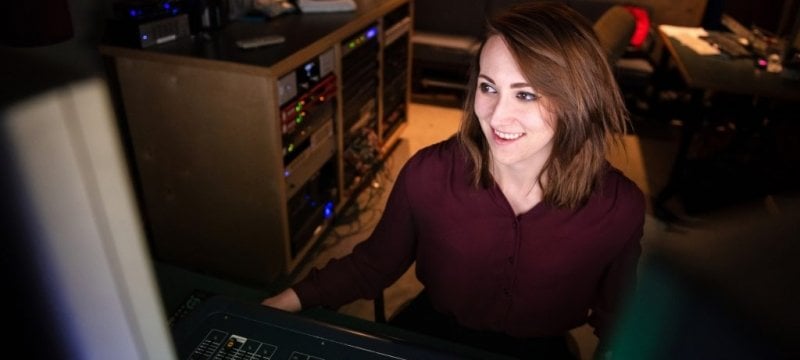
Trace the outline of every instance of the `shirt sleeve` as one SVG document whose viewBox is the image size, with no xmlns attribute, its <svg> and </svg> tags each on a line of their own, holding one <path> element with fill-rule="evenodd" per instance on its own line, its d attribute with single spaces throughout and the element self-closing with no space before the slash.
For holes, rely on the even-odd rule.
<svg viewBox="0 0 800 360">
<path fill-rule="evenodd" d="M 631 205 L 619 213 L 620 219 L 627 219 L 620 225 L 629 229 L 627 238 L 621 250 L 607 268 L 602 279 L 598 296 L 593 307 L 588 322 L 594 329 L 595 335 L 599 338 L 601 343 L 605 341 L 612 330 L 620 310 L 628 296 L 632 294 L 635 289 L 637 267 L 641 252 L 641 240 L 643 233 L 645 208 L 644 197 L 637 187 L 627 194 Z"/>
<path fill-rule="evenodd" d="M 414 261 L 416 243 L 412 211 L 407 194 L 408 179 L 412 170 L 408 169 L 410 161 L 402 169 L 392 189 L 380 220 L 372 234 L 364 241 L 355 246 L 351 254 L 341 258 L 331 260 L 321 269 L 313 269 L 308 276 L 292 287 L 299 297 L 303 308 L 322 306 L 335 309 L 360 298 L 373 299 L 402 275 Z"/>
</svg>

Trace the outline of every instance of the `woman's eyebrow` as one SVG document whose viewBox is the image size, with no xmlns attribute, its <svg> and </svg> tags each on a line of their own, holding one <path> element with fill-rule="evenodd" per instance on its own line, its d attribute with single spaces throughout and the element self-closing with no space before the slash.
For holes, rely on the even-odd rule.
<svg viewBox="0 0 800 360">
<path fill-rule="evenodd" d="M 532 88 L 533 87 L 529 84 L 524 82 L 519 82 L 521 83 L 514 83 L 509 86 L 514 89 L 519 88 L 523 88 L 528 87 Z M 489 82 L 493 84 L 496 82 L 488 76 L 483 74 L 479 74 L 478 76 L 479 78 L 483 78 Z"/>
</svg>

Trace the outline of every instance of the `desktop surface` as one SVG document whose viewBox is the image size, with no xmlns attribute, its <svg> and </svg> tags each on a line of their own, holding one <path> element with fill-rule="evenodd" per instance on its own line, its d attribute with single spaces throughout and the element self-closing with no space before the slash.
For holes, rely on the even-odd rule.
<svg viewBox="0 0 800 360">
<path fill-rule="evenodd" d="M 245 18 L 236 19 L 217 30 L 201 32 L 172 41 L 136 50 L 141 53 L 174 56 L 185 59 L 208 60 L 270 68 L 296 55 L 314 49 L 310 52 L 322 52 L 337 42 L 355 34 L 364 28 L 373 25 L 381 12 L 403 4 L 407 0 L 356 0 L 358 6 L 355 11 L 315 13 L 295 13 L 282 15 L 274 18 L 266 18 L 262 21 Z M 242 49 L 237 46 L 236 41 L 261 37 L 269 35 L 279 35 L 284 37 L 285 41 L 281 43 L 252 49 Z M 113 54 L 122 51 L 127 54 L 132 54 L 122 49 L 129 47 L 118 39 L 110 38 L 105 41 L 104 47 Z"/>
<path fill-rule="evenodd" d="M 778 73 L 771 73 L 756 67 L 754 59 L 746 57 L 731 57 L 723 55 L 701 55 L 659 29 L 659 33 L 669 52 L 679 69 L 682 77 L 689 87 L 698 90 L 709 90 L 734 94 L 749 95 L 776 99 L 791 100 L 800 100 L 800 81 L 795 80 L 785 77 Z"/>
</svg>

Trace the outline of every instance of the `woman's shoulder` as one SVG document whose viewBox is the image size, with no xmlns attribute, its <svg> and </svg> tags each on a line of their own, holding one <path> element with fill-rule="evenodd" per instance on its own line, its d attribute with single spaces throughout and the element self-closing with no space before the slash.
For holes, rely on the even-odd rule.
<svg viewBox="0 0 800 360">
<path fill-rule="evenodd" d="M 613 203 L 615 208 L 623 211 L 635 213 L 644 213 L 646 207 L 644 194 L 638 185 L 628 177 L 619 169 L 608 163 L 602 181 L 602 186 L 601 197 Z"/>
<path fill-rule="evenodd" d="M 430 189 L 439 188 L 442 186 L 447 186 L 448 182 L 457 181 L 456 179 L 466 179 L 467 160 L 464 154 L 465 152 L 454 137 L 445 140 L 425 146 L 412 155 L 404 165 L 399 176 L 405 182 L 410 186 L 415 187 L 422 187 Z"/>
<path fill-rule="evenodd" d="M 449 168 L 455 165 L 457 159 L 465 159 L 463 150 L 459 145 L 454 136 L 436 143 L 431 144 L 424 147 L 419 150 L 410 157 L 406 165 L 407 168 L 441 169 Z"/>
</svg>

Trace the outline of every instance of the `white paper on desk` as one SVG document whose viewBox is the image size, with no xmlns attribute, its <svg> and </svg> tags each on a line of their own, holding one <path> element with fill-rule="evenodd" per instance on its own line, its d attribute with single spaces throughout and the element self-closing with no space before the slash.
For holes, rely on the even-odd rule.
<svg viewBox="0 0 800 360">
<path fill-rule="evenodd" d="M 706 30 L 700 27 L 687 27 L 668 25 L 660 25 L 659 28 L 662 31 L 668 36 L 677 40 L 697 53 L 701 55 L 716 55 L 720 54 L 720 50 L 706 41 L 700 38 L 702 36 L 707 36 L 708 34 Z"/>
<path fill-rule="evenodd" d="M 334 12 L 341 12 L 354 11 L 357 7 L 356 3 L 352 0 L 299 0 L 298 5 L 303 13 Z"/>
</svg>

